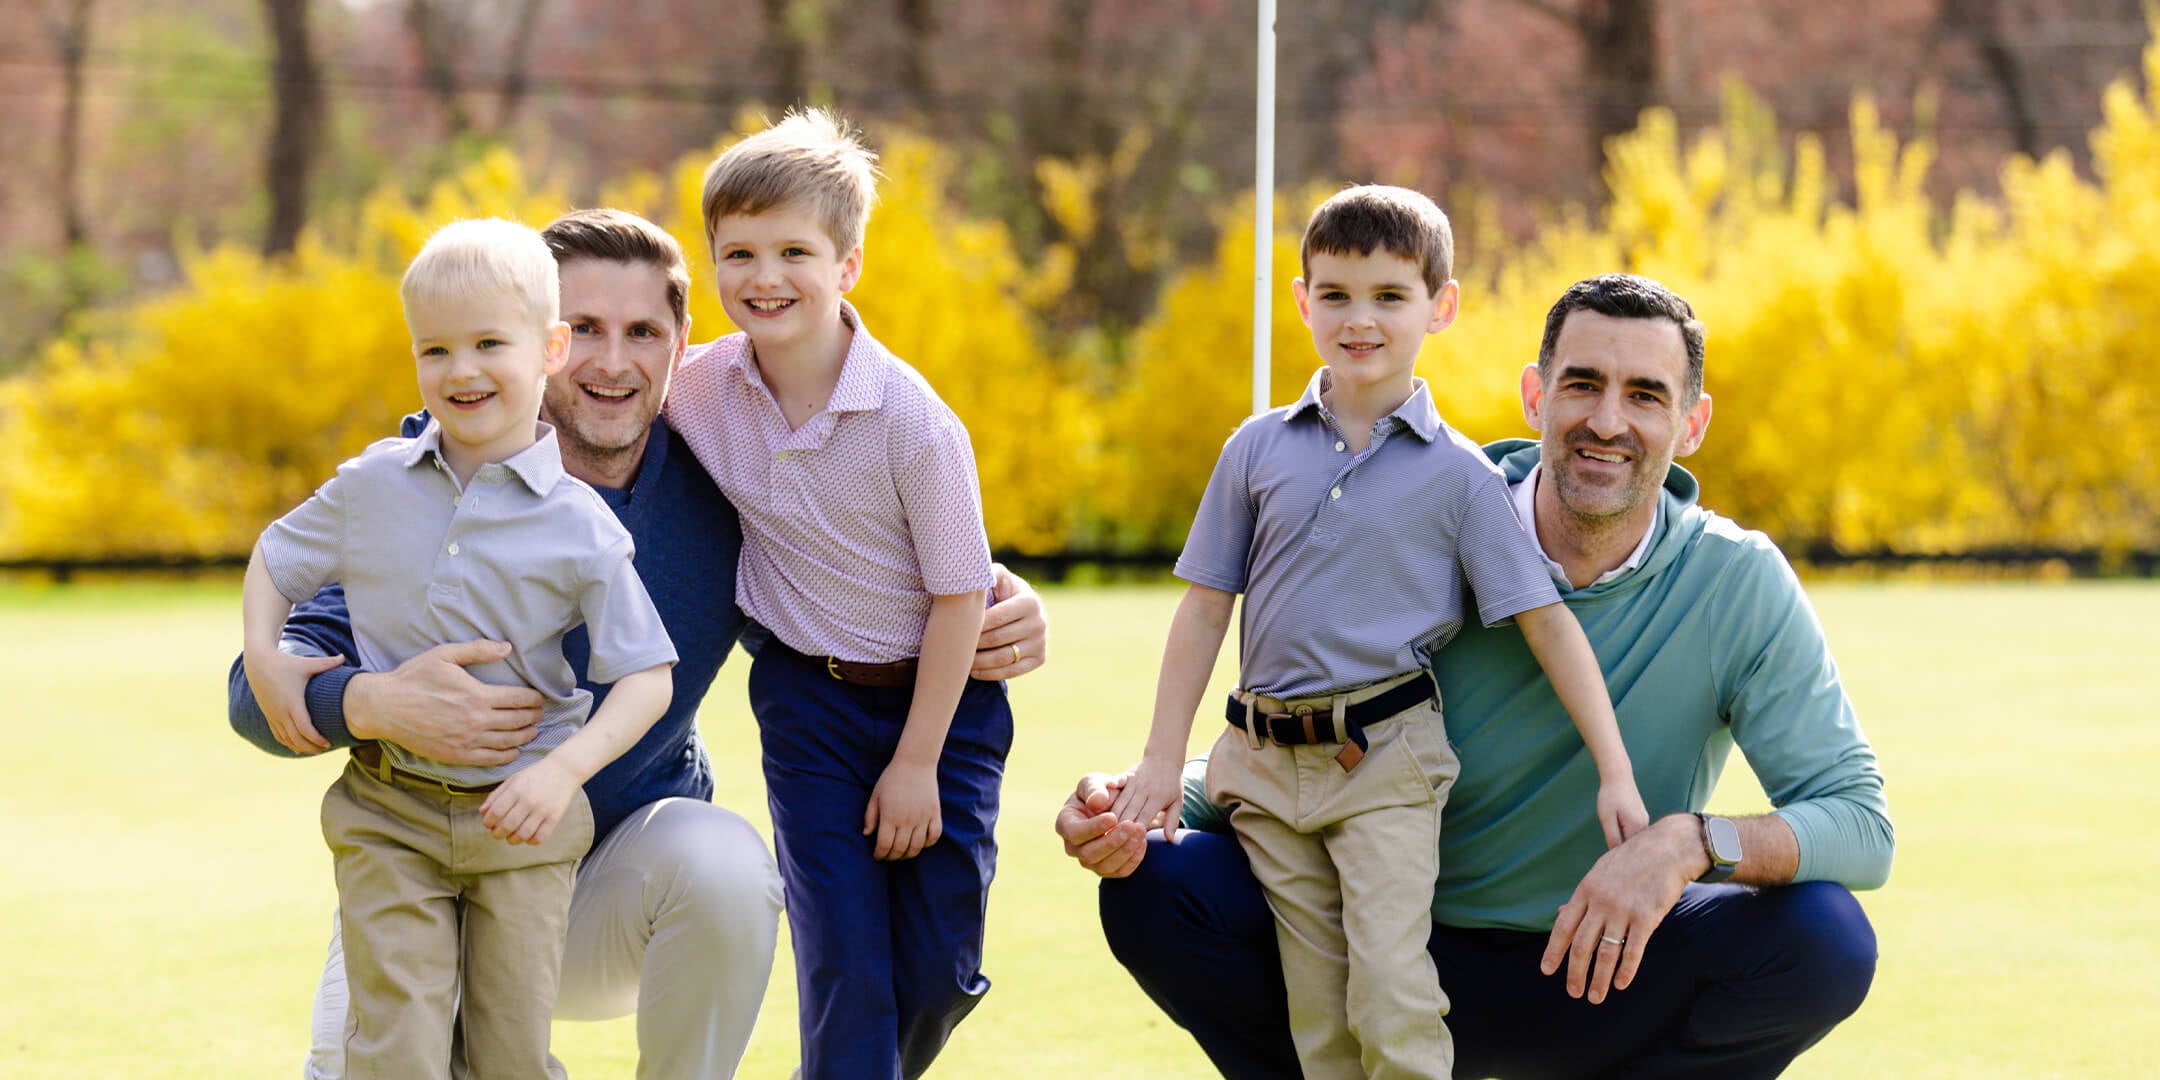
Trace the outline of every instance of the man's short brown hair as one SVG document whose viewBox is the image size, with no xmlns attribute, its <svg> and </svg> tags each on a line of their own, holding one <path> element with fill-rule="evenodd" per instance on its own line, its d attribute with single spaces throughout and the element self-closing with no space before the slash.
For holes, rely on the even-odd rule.
<svg viewBox="0 0 2160 1080">
<path fill-rule="evenodd" d="M 1428 197 L 1411 189 L 1381 185 L 1355 185 L 1335 194 L 1315 209 L 1305 230 L 1300 253 L 1302 274 L 1310 281 L 1312 254 L 1369 256 L 1378 248 L 1420 265 L 1429 294 L 1436 296 L 1452 277 L 1453 243 L 1451 228 L 1445 213 Z"/>
<path fill-rule="evenodd" d="M 667 300 L 678 334 L 687 323 L 688 267 L 681 247 L 672 235 L 643 217 L 620 210 L 603 208 L 571 211 L 554 220 L 540 232 L 558 265 L 585 258 L 648 265 L 664 274 L 667 284 Z"/>
<path fill-rule="evenodd" d="M 780 122 L 733 145 L 712 162 L 705 174 L 702 199 L 703 223 L 709 247 L 717 220 L 735 214 L 756 215 L 800 203 L 808 205 L 836 246 L 835 256 L 843 256 L 862 242 L 878 183 L 877 155 L 863 144 L 860 134 L 837 112 L 823 107 L 789 111 Z"/>
</svg>

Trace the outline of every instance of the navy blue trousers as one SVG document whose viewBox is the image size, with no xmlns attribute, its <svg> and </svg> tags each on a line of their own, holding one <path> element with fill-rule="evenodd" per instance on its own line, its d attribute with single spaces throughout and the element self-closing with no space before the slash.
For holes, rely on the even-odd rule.
<svg viewBox="0 0 2160 1080">
<path fill-rule="evenodd" d="M 1874 932 L 1849 890 L 1831 883 L 1809 883 L 1779 888 L 1691 885 L 1651 939 L 1635 980 L 1597 1006 L 1566 996 L 1563 971 L 1547 977 L 1538 970 L 1547 935 L 1508 930 L 1467 930 L 1435 925 L 1429 948 L 1453 1009 L 1447 1021 L 1456 1043 L 1458 1077 L 1551 1078 L 1578 1077 L 1771 1077 L 1860 1006 L 1872 981 L 1877 956 Z M 1130 878 L 1103 881 L 1099 896 L 1103 926 L 1113 952 L 1160 1008 L 1192 1034 L 1226 1078 L 1298 1077 L 1270 911 L 1234 836 L 1187 831 L 1174 846 L 1152 836 L 1142 864 Z"/>
<path fill-rule="evenodd" d="M 952 1030 L 990 988 L 980 969 L 988 887 L 993 877 L 999 791 L 1013 720 L 1002 683 L 968 681 L 946 739 L 937 770 L 943 837 L 911 860 L 881 863 L 873 858 L 874 838 L 861 833 L 870 793 L 897 748 L 912 697 L 912 688 L 867 688 L 842 682 L 774 639 L 758 651 L 749 679 L 750 702 L 759 724 L 778 862 L 783 878 L 797 974 L 802 1065 L 805 1080 L 869 1080 L 918 1076 L 928 1069 Z"/>
</svg>

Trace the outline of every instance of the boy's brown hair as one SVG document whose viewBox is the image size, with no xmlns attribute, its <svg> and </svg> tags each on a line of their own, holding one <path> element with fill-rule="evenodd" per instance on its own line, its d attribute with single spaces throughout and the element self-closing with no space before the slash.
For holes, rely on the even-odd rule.
<svg viewBox="0 0 2160 1080">
<path fill-rule="evenodd" d="M 687 299 L 690 282 L 686 260 L 678 242 L 668 232 L 645 218 L 615 208 L 579 209 L 562 215 L 540 232 L 559 265 L 580 258 L 646 265 L 662 272 L 667 282 L 667 299 L 678 333 L 687 322 Z"/>
<path fill-rule="evenodd" d="M 805 201 L 836 245 L 836 255 L 843 256 L 862 242 L 879 177 L 876 154 L 863 145 L 860 134 L 836 111 L 820 107 L 789 111 L 780 122 L 729 147 L 708 167 L 704 179 L 702 201 L 703 222 L 709 248 L 715 223 L 722 217 L 738 214 L 753 215 Z"/>
<path fill-rule="evenodd" d="M 1453 243 L 1451 228 L 1445 213 L 1428 197 L 1411 189 L 1380 185 L 1356 185 L 1334 194 L 1314 210 L 1304 234 L 1300 254 L 1302 274 L 1310 281 L 1310 259 L 1313 254 L 1370 256 L 1377 248 L 1420 265 L 1428 293 L 1435 296 L 1452 277 Z"/>
</svg>

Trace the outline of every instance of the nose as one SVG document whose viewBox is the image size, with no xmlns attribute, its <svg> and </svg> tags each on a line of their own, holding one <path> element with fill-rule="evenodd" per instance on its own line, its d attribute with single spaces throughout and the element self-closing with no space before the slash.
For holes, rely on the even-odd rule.
<svg viewBox="0 0 2160 1080">
<path fill-rule="evenodd" d="M 1620 388 L 1610 388 L 1599 397 L 1596 406 L 1586 419 L 1585 425 L 1597 438 L 1609 440 L 1616 438 L 1625 433 L 1626 425 Z"/>
<path fill-rule="evenodd" d="M 630 370 L 627 346 L 620 334 L 608 333 L 596 351 L 594 365 L 598 374 L 605 378 L 612 380 Z"/>
<path fill-rule="evenodd" d="M 752 281 L 760 286 L 776 284 L 780 281 L 779 266 L 776 261 L 759 258 L 754 264 L 752 274 Z"/>
</svg>

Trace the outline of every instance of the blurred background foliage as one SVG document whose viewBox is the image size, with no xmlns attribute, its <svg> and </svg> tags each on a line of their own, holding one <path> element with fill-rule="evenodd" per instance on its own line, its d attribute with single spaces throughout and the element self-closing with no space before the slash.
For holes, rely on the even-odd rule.
<svg viewBox="0 0 2160 1080">
<path fill-rule="evenodd" d="M 930 377 L 974 433 L 993 545 L 1022 552 L 1164 550 L 1180 541 L 1221 441 L 1247 411 L 1252 269 L 1249 13 L 1234 5 L 912 3 L 606 6 L 577 0 L 263 0 L 259 5 L 39 0 L 0 12 L 0 29 L 53 50 L 0 52 L 0 102 L 47 119 L 0 128 L 0 147 L 58 172 L 56 186 L 0 180 L 0 320 L 0 558 L 230 554 L 417 402 L 394 282 L 429 230 L 455 217 L 502 213 L 537 225 L 577 204 L 623 205 L 670 227 L 692 257 L 694 341 L 729 329 L 706 280 L 696 204 L 702 166 L 771 101 L 835 101 L 865 123 L 887 172 L 856 300 L 873 332 Z M 1871 4 L 1857 28 L 1781 1 L 1739 16 L 1716 4 L 1432 1 L 1344 5 L 1334 19 L 1286 4 L 1272 398 L 1292 399 L 1315 363 L 1288 293 L 1303 214 L 1347 179 L 1414 183 L 1442 198 L 1462 239 L 1463 317 L 1419 361 L 1451 423 L 1477 439 L 1526 434 L 1514 388 L 1551 301 L 1573 279 L 1617 268 L 1656 276 L 1690 299 L 1707 322 L 1715 419 L 1696 470 L 1708 505 L 1803 549 L 1856 552 L 2160 550 L 2160 363 L 2150 353 L 2160 302 L 2160 69 L 2138 5 L 2064 4 L 2042 11 L 1957 0 Z M 1900 41 L 1924 62 L 1884 68 L 1881 56 Z M 1616 68 L 1613 35 L 1650 69 Z"/>
</svg>

